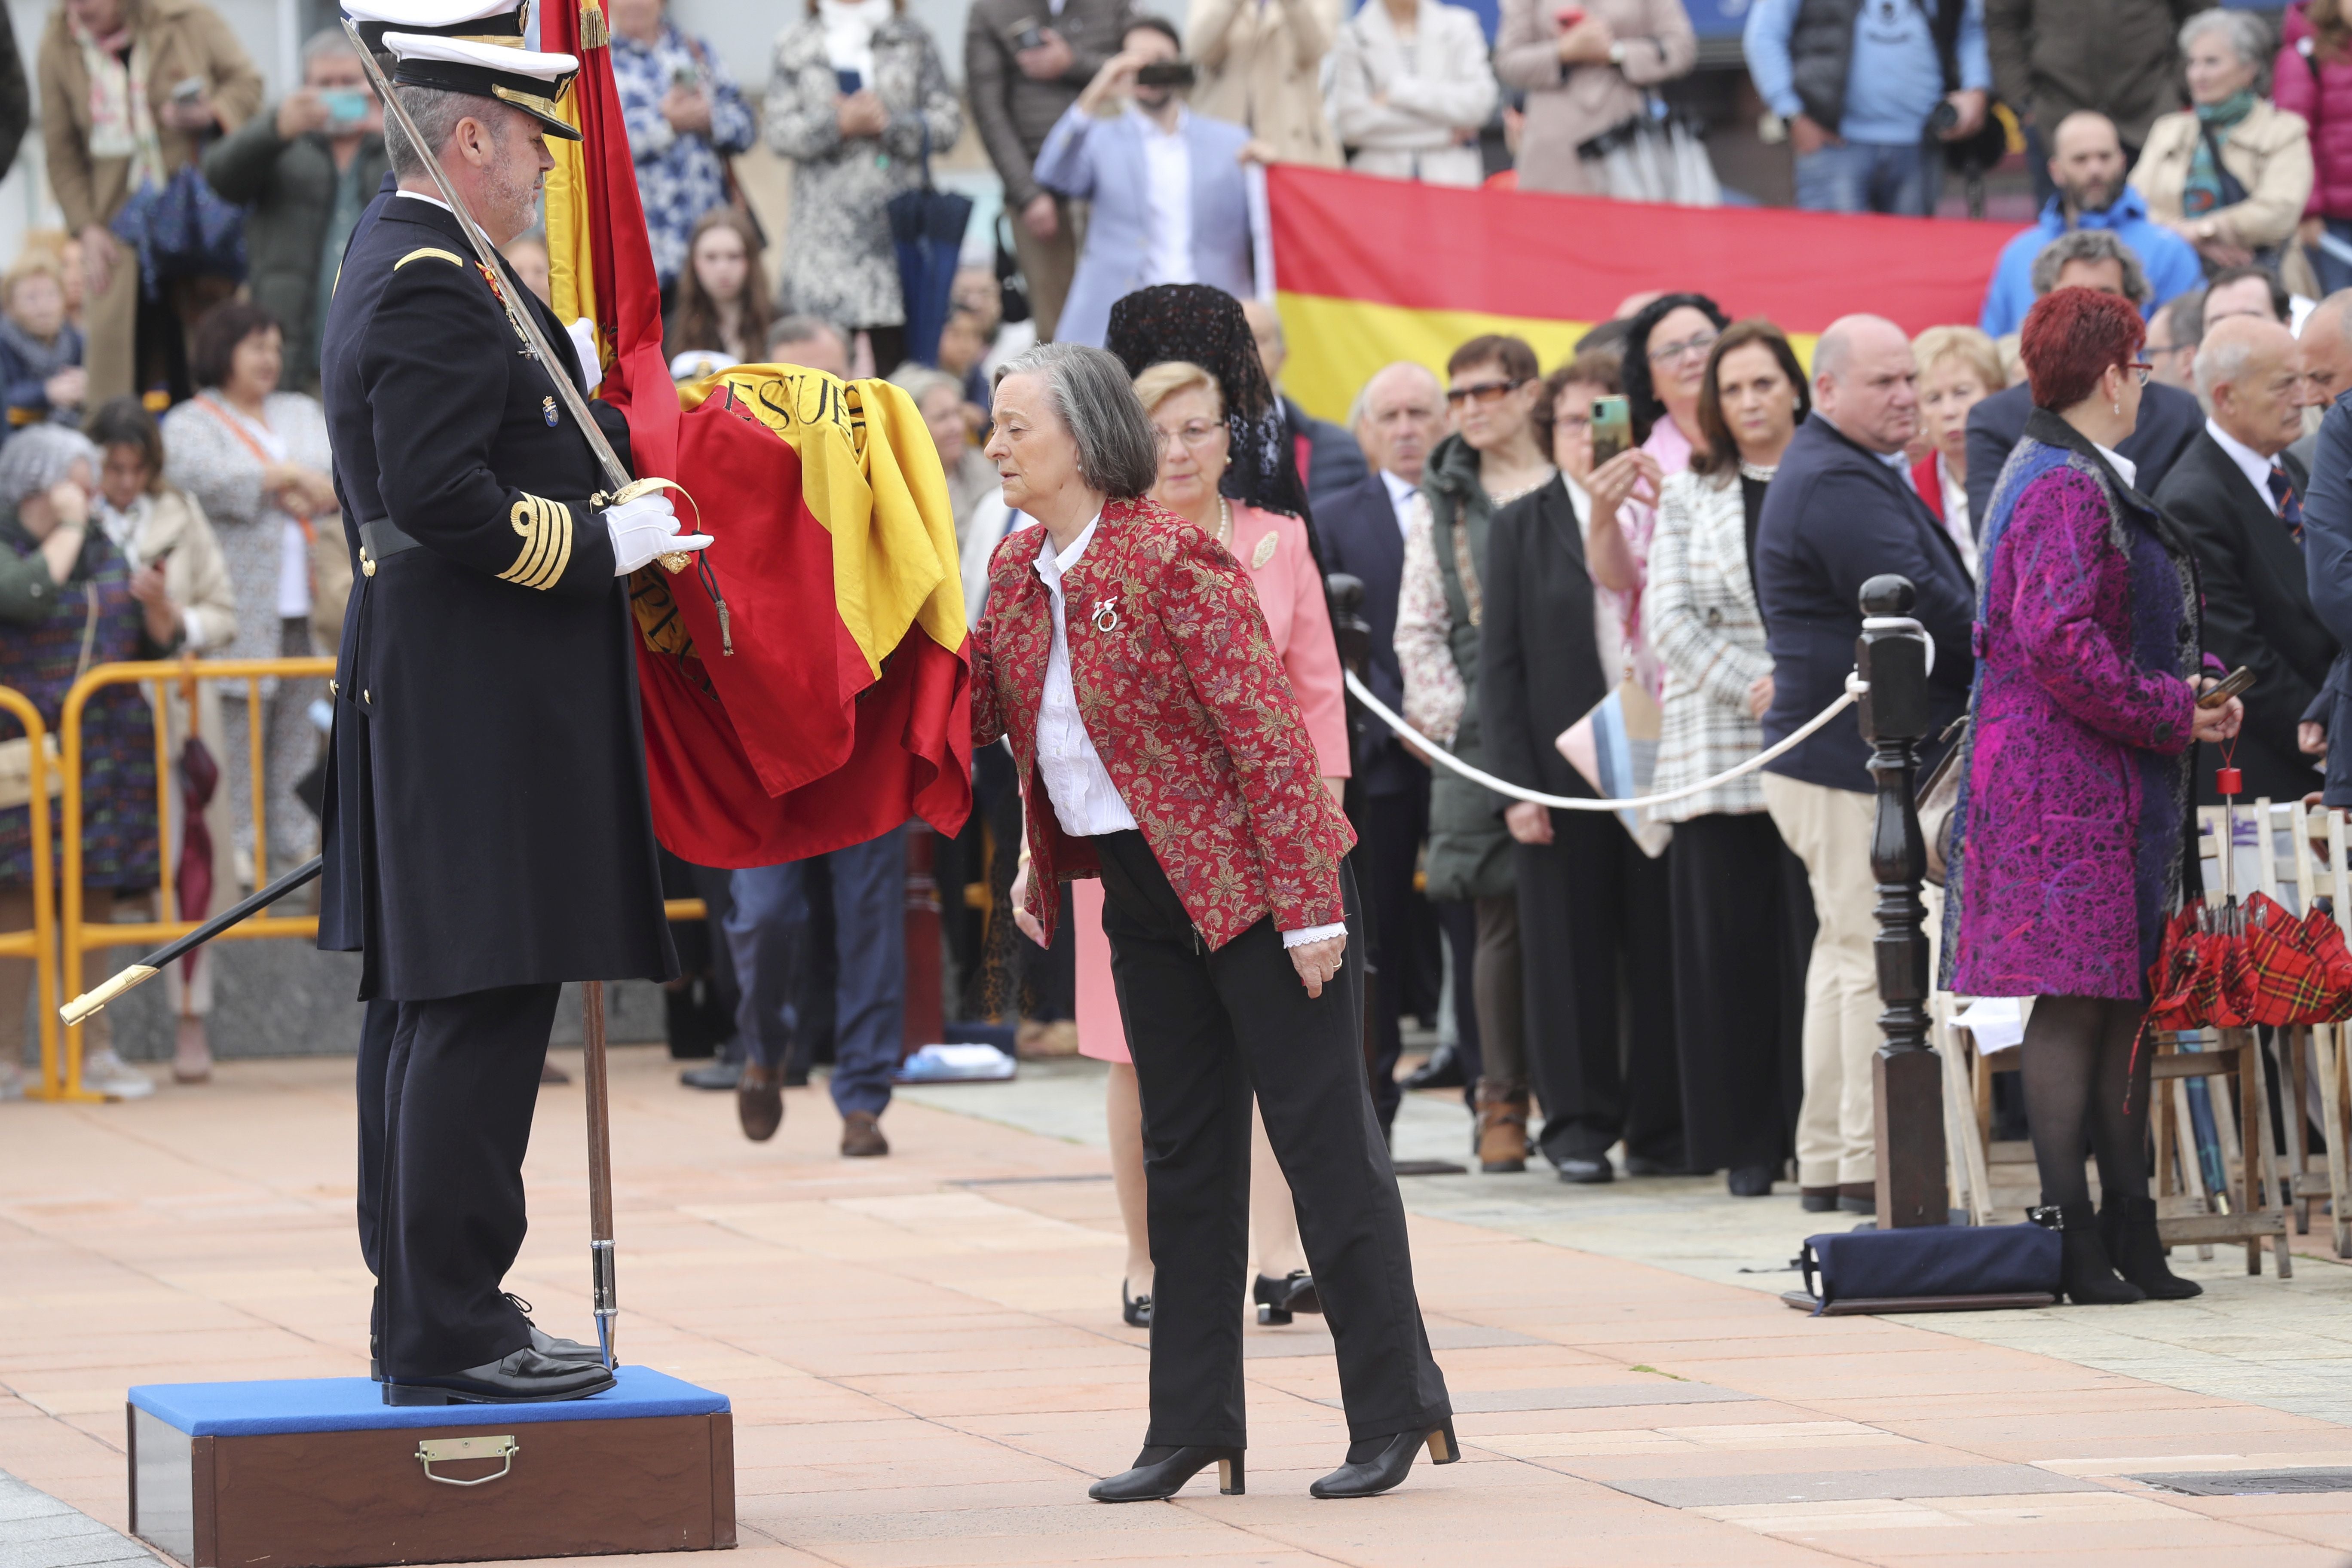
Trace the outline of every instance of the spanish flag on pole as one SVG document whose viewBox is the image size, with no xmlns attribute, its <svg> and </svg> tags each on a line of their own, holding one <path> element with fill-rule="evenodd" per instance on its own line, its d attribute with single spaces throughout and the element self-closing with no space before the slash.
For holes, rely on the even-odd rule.
<svg viewBox="0 0 2352 1568">
<path fill-rule="evenodd" d="M 961 830 L 971 805 L 970 669 L 951 510 L 936 450 L 909 397 L 884 381 L 844 382 L 798 366 L 741 366 L 683 390 L 673 388 L 663 354 L 658 285 L 611 65 L 607 27 L 596 0 L 555 0 L 541 23 L 543 49 L 576 54 L 583 64 L 564 109 L 583 133 L 581 142 L 555 142 L 546 201 L 553 308 L 561 320 L 593 319 L 606 377 L 600 394 L 627 416 L 635 471 L 674 479 L 692 500 L 679 510 L 717 540 L 703 559 L 730 612 L 724 624 L 695 570 L 674 576 L 650 566 L 633 577 L 643 724 L 656 830 L 663 844 L 689 862 L 725 868 L 770 865 L 866 841 L 917 816 L 947 835 Z"/>
<path fill-rule="evenodd" d="M 1808 358 L 1813 339 L 1838 316 L 1863 310 L 1886 316 L 1912 333 L 1938 323 L 1974 323 L 1999 253 L 2018 226 L 1745 207 L 1698 208 L 1529 193 L 1452 188 L 1294 165 L 1276 165 L 1267 173 L 1278 305 L 1293 351 L 1285 388 L 1316 416 L 1343 420 L 1359 388 L 1383 364 L 1403 359 L 1441 368 L 1453 349 L 1476 335 L 1502 332 L 1525 338 L 1547 367 L 1565 360 L 1577 339 L 1637 291 L 1664 289 L 1709 294 L 1733 317 L 1769 317 Z"/>
</svg>

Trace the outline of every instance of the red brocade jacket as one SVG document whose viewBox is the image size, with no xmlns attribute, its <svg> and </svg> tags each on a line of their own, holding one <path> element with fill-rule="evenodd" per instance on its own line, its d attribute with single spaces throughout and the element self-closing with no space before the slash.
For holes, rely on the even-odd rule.
<svg viewBox="0 0 2352 1568">
<path fill-rule="evenodd" d="M 1218 949 L 1270 913 L 1283 931 L 1341 921 L 1339 866 L 1355 836 L 1320 782 L 1316 752 L 1245 568 L 1204 531 L 1145 500 L 1110 501 L 1085 552 L 1062 577 L 1074 689 L 1081 719 L 1103 765 L 1207 945 Z M 1052 598 L 1034 568 L 1046 535 L 1034 526 L 1006 536 L 991 558 L 987 609 L 973 641 L 972 737 L 975 749 L 1008 735 L 1021 780 L 1033 867 L 1025 902 L 1052 938 L 1061 880 L 1100 873 L 1091 843 L 1063 832 L 1036 766 L 1036 724 L 1052 645 Z"/>
</svg>

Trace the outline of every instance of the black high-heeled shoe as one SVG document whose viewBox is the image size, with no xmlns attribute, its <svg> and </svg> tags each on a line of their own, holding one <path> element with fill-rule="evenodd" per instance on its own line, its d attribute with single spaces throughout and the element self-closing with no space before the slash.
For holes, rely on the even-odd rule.
<svg viewBox="0 0 2352 1568">
<path fill-rule="evenodd" d="M 1257 1321 L 1262 1327 L 1289 1324 L 1297 1311 L 1318 1315 L 1323 1310 L 1310 1273 L 1303 1268 L 1280 1279 L 1257 1274 L 1253 1286 L 1253 1299 L 1258 1309 Z"/>
<path fill-rule="evenodd" d="M 1391 1489 L 1404 1480 L 1424 1442 L 1435 1465 L 1454 1464 L 1460 1457 L 1450 1415 L 1438 1427 L 1408 1431 L 1351 1444 L 1347 1464 L 1309 1486 L 1310 1496 L 1318 1499 L 1370 1497 Z"/>
<path fill-rule="evenodd" d="M 1220 1493 L 1230 1497 L 1245 1493 L 1244 1451 L 1238 1448 L 1192 1444 L 1188 1446 L 1147 1446 L 1139 1452 L 1135 1465 L 1124 1472 L 1101 1479 L 1088 1489 L 1091 1500 L 1106 1502 L 1162 1500 L 1173 1496 L 1195 1475 L 1213 1462 L 1218 1466 Z"/>
<path fill-rule="evenodd" d="M 1122 1318 L 1128 1326 L 1148 1329 L 1151 1326 L 1153 1308 L 1153 1297 L 1148 1293 L 1139 1297 L 1129 1297 L 1127 1283 L 1123 1279 L 1121 1287 Z"/>
</svg>

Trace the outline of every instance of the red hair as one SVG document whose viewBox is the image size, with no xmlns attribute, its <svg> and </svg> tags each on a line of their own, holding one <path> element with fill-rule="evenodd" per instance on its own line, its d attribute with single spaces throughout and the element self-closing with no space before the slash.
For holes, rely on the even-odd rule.
<svg viewBox="0 0 2352 1568">
<path fill-rule="evenodd" d="M 2020 349 L 2036 406 L 2055 411 L 2073 406 L 2094 395 L 2106 368 L 2131 363 L 2146 338 L 2146 325 L 2137 307 L 2126 297 L 2082 287 L 2067 287 L 2053 290 L 2033 304 L 2021 329 Z"/>
</svg>

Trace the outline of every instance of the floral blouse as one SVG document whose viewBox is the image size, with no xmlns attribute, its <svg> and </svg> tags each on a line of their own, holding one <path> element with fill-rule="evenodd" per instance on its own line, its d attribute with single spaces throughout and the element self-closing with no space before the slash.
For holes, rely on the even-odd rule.
<svg viewBox="0 0 2352 1568">
<path fill-rule="evenodd" d="M 684 270 L 691 228 L 706 213 L 729 202 L 724 158 L 749 151 L 757 138 L 755 121 L 734 80 L 706 42 L 664 22 L 658 40 L 650 46 L 616 32 L 611 38 L 611 58 L 659 280 L 666 288 Z M 707 134 L 678 134 L 661 111 L 661 103 L 679 77 L 689 73 L 711 98 L 711 128 Z"/>
</svg>

